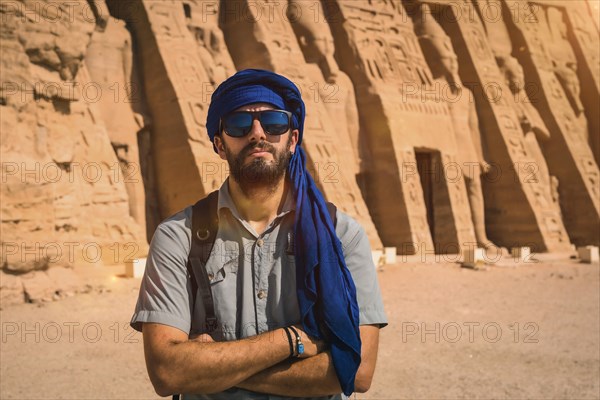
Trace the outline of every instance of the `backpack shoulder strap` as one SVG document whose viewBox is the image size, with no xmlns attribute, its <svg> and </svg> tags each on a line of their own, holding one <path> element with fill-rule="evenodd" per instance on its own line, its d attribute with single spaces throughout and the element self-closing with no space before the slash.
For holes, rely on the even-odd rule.
<svg viewBox="0 0 600 400">
<path fill-rule="evenodd" d="M 205 266 L 213 247 L 216 237 L 218 229 L 218 191 L 214 191 L 205 198 L 198 201 L 192 208 L 192 220 L 191 247 L 188 259 L 187 266 L 188 273 L 191 280 L 192 288 L 192 313 L 196 303 L 197 294 L 199 289 L 203 302 L 206 318 L 206 328 L 213 331 L 216 326 L 216 319 L 214 309 L 214 303 L 210 286 L 210 281 L 207 275 Z"/>
<path fill-rule="evenodd" d="M 188 259 L 187 266 L 188 273 L 191 280 L 192 290 L 192 301 L 191 310 L 194 311 L 198 290 L 202 298 L 205 311 L 207 331 L 211 331 L 215 329 L 217 320 L 214 309 L 214 302 L 210 285 L 210 281 L 207 274 L 205 266 L 214 245 L 218 228 L 218 191 L 214 191 L 204 198 L 195 203 L 192 209 L 192 220 L 191 247 Z M 327 202 L 326 205 L 335 228 L 337 224 L 337 208 L 332 202 Z"/>
</svg>

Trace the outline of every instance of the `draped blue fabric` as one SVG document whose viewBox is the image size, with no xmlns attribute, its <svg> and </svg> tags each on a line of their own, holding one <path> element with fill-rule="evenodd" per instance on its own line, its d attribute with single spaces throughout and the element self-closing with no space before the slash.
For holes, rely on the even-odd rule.
<svg viewBox="0 0 600 400">
<path fill-rule="evenodd" d="M 299 129 L 299 141 L 287 171 L 296 199 L 295 222 L 294 228 L 297 287 L 297 293 L 303 328 L 311 336 L 324 340 L 329 344 L 336 373 L 343 391 L 348 397 L 354 390 L 354 381 L 361 359 L 361 344 L 359 330 L 359 311 L 356 298 L 356 289 L 350 273 L 345 263 L 342 248 L 323 197 L 306 168 L 306 155 L 301 146 L 304 125 L 305 107 L 299 90 L 290 80 L 271 71 L 248 69 L 237 73 L 222 83 L 212 95 L 206 125 L 211 142 L 218 132 L 222 116 L 242 106 L 255 103 L 268 103 L 292 113 L 292 129 Z"/>
</svg>

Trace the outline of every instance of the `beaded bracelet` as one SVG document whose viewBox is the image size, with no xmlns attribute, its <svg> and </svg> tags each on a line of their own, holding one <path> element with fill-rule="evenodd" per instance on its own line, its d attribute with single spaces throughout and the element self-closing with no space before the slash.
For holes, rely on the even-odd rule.
<svg viewBox="0 0 600 400">
<path fill-rule="evenodd" d="M 296 337 L 296 353 L 295 357 L 297 357 L 304 353 L 304 346 L 301 340 L 301 337 L 298 332 L 293 326 L 289 326 L 289 327 L 292 331 Z"/>
</svg>

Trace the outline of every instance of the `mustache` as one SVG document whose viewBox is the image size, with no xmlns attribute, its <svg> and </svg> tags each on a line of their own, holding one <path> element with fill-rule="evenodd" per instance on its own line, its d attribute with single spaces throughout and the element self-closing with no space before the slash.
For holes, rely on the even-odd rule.
<svg viewBox="0 0 600 400">
<path fill-rule="evenodd" d="M 251 152 L 255 150 L 267 151 L 271 153 L 271 154 L 275 154 L 275 150 L 274 146 L 269 143 L 265 142 L 260 142 L 256 143 L 252 143 L 243 148 L 240 154 L 242 157 L 246 157 Z"/>
</svg>

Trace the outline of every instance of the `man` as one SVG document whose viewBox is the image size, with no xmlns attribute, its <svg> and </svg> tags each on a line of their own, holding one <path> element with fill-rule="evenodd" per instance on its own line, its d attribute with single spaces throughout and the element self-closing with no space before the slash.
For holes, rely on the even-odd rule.
<svg viewBox="0 0 600 400">
<path fill-rule="evenodd" d="M 229 163 L 231 174 L 218 192 L 218 232 L 206 266 L 218 327 L 213 331 L 201 323 L 206 316 L 202 296 L 198 296 L 192 311 L 192 286 L 185 268 L 191 245 L 191 206 L 160 223 L 153 237 L 132 325 L 143 333 L 145 357 L 150 378 L 158 395 L 185 393 L 184 399 L 243 399 L 289 397 L 341 398 L 340 393 L 365 392 L 370 386 L 377 355 L 379 328 L 387 324 L 367 237 L 359 225 L 344 213 L 337 211 L 335 228 L 323 199 L 305 167 L 305 155 L 301 146 L 305 112 L 299 89 L 283 76 L 264 70 L 243 70 L 223 82 L 212 95 L 206 128 L 218 154 Z"/>
</svg>

